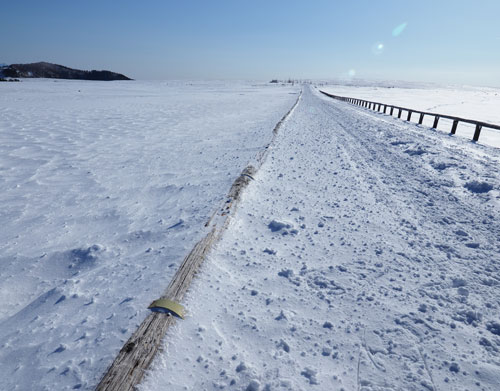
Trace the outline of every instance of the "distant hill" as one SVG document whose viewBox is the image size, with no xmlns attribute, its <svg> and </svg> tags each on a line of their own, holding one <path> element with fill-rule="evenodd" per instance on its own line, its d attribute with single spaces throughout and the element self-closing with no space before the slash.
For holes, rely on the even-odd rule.
<svg viewBox="0 0 500 391">
<path fill-rule="evenodd" d="M 94 70 L 88 71 L 69 68 L 64 66 L 45 62 L 36 62 L 38 63 L 22 64 L 15 64 L 3 66 L 0 70 L 4 77 L 21 78 L 45 78 L 68 79 L 91 80 L 105 81 L 120 80 L 132 80 L 125 75 L 105 70 Z"/>
</svg>

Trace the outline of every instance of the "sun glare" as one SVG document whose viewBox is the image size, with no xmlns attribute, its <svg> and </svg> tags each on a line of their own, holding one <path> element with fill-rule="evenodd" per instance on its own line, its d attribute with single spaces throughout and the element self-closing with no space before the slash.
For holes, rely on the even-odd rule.
<svg viewBox="0 0 500 391">
<path fill-rule="evenodd" d="M 395 37 L 399 36 L 405 29 L 407 26 L 407 22 L 404 22 L 393 29 L 392 34 Z"/>
<path fill-rule="evenodd" d="M 385 45 L 381 42 L 375 42 L 377 43 L 373 44 L 371 49 L 373 54 L 377 55 L 381 55 L 383 52 L 385 48 Z"/>
</svg>

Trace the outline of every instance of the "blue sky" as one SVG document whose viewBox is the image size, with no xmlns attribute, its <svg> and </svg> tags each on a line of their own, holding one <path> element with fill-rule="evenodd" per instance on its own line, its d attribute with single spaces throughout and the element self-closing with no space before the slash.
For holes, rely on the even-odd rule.
<svg viewBox="0 0 500 391">
<path fill-rule="evenodd" d="M 368 1 L 278 1 L 215 1 L 175 1 L 171 0 L 121 1 L 35 1 L 15 0 L 2 5 L 0 16 L 0 63 L 23 63 L 43 60 L 83 69 L 110 69 L 138 79 L 215 79 L 326 78 L 346 77 L 350 74 L 364 79 L 391 79 L 500 86 L 500 0 Z M 393 29 L 406 23 L 399 34 L 393 34 Z"/>
</svg>

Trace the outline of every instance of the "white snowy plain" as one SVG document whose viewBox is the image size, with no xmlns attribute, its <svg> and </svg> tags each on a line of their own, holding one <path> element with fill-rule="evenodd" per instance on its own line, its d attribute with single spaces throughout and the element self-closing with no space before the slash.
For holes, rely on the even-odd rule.
<svg viewBox="0 0 500 391">
<path fill-rule="evenodd" d="M 93 389 L 123 344 L 148 313 L 147 306 L 163 292 L 183 258 L 204 234 L 204 224 L 223 200 L 232 183 L 242 170 L 272 138 L 272 129 L 297 99 L 300 88 L 246 83 L 202 82 L 94 82 L 39 80 L 25 80 L 20 83 L 0 83 L 0 371 L 0 390 L 46 390 Z"/>
<path fill-rule="evenodd" d="M 139 389 L 143 391 L 170 390 L 358 390 L 369 391 L 394 390 L 500 390 L 500 173 L 500 150 L 324 97 L 311 87 L 305 87 L 301 101 L 283 125 L 264 165 L 249 185 L 227 231 L 206 260 L 185 301 L 189 316 L 168 331 L 163 353 L 156 358 Z"/>
</svg>

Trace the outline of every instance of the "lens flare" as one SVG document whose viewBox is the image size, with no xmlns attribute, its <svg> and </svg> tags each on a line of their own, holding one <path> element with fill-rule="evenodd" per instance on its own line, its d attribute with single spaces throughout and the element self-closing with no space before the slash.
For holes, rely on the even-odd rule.
<svg viewBox="0 0 500 391">
<path fill-rule="evenodd" d="M 371 49 L 373 54 L 377 55 L 381 55 L 383 52 L 385 48 L 385 45 L 381 42 L 375 42 L 377 43 L 373 44 Z"/>
<path fill-rule="evenodd" d="M 392 34 L 395 37 L 399 36 L 405 29 L 407 26 L 407 22 L 405 22 L 401 24 L 393 29 Z"/>
</svg>

